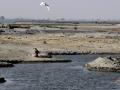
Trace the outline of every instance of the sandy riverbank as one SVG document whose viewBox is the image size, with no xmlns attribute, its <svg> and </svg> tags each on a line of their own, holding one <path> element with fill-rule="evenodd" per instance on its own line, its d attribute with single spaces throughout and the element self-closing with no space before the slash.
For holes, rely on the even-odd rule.
<svg viewBox="0 0 120 90">
<path fill-rule="evenodd" d="M 59 31 L 58 33 L 55 29 L 56 33 L 53 32 L 53 30 L 49 30 L 49 32 L 45 32 L 44 30 L 28 30 L 25 29 L 3 30 L 0 36 L 0 60 L 21 60 L 25 60 L 30 59 L 35 60 L 35 58 L 31 57 L 31 55 L 33 52 L 33 48 L 37 48 L 41 51 L 60 52 L 69 52 L 88 53 L 120 53 L 120 29 L 117 25 L 115 29 L 115 25 L 114 28 L 110 26 L 94 26 L 88 28 L 88 26 L 86 26 L 87 30 L 81 28 L 83 28 L 83 25 L 82 27 L 78 29 L 77 30 L 78 31 L 77 33 L 75 29 L 72 32 L 67 29 L 62 31 L 58 30 Z M 9 32 L 9 33 L 7 32 L 8 30 Z M 14 34 L 13 32 L 14 30 Z M 85 29 L 85 26 L 84 27 Z M 27 34 L 26 32 L 27 31 Z"/>
</svg>

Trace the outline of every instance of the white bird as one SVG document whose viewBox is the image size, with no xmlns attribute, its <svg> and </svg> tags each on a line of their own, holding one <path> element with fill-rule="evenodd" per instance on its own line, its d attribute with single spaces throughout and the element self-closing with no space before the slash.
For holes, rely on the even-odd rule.
<svg viewBox="0 0 120 90">
<path fill-rule="evenodd" d="M 42 2 L 41 1 L 40 6 L 46 6 L 49 12 L 50 8 L 49 6 L 46 2 Z"/>
</svg>

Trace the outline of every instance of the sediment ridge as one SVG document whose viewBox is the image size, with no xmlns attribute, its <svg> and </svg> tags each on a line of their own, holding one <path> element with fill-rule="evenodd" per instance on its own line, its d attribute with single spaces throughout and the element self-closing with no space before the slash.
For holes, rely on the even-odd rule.
<svg viewBox="0 0 120 90">
<path fill-rule="evenodd" d="M 85 67 L 89 70 L 100 71 L 105 71 L 116 72 L 120 72 L 120 59 L 119 61 L 120 58 L 104 57 L 99 57 L 93 61 L 86 64 L 85 63 Z"/>
</svg>

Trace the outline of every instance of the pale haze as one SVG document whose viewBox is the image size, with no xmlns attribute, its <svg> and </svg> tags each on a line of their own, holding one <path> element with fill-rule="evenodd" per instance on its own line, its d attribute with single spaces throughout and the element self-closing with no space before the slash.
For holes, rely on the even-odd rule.
<svg viewBox="0 0 120 90">
<path fill-rule="evenodd" d="M 120 20 L 120 0 L 0 0 L 0 16 L 4 16 L 8 18 L 23 18 L 40 19 L 58 19 L 62 18 L 69 19 L 76 19 L 74 20 L 83 19 L 111 19 Z M 47 2 L 50 6 L 50 11 L 47 10 L 46 7 L 41 7 L 40 4 L 43 1 Z"/>
</svg>

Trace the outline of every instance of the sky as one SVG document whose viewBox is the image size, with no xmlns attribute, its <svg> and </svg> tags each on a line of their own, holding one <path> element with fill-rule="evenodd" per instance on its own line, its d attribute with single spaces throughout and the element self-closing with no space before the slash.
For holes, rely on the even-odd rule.
<svg viewBox="0 0 120 90">
<path fill-rule="evenodd" d="M 0 16 L 4 16 L 8 18 L 21 18 L 38 19 L 58 19 L 62 18 L 70 20 L 88 19 L 109 19 L 113 20 L 113 19 L 117 20 L 119 19 L 120 21 L 120 0 L 0 0 Z M 46 10 L 48 9 L 44 7 L 42 7 L 39 5 L 41 1 L 44 1 L 50 5 L 50 11 Z"/>
</svg>

